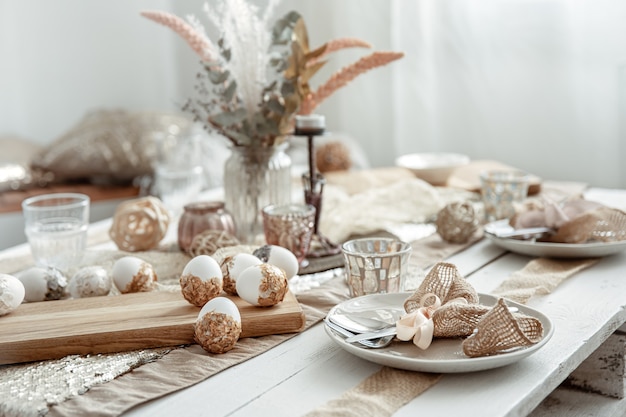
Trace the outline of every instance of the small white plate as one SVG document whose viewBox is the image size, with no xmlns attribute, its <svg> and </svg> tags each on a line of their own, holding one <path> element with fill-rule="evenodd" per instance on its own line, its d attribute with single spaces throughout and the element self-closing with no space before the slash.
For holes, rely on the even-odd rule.
<svg viewBox="0 0 626 417">
<path fill-rule="evenodd" d="M 568 258 L 582 258 L 601 257 L 615 254 L 626 250 L 626 240 L 614 242 L 601 242 L 577 244 L 542 242 L 509 238 L 499 237 L 495 235 L 495 231 L 508 227 L 508 220 L 500 220 L 485 225 L 485 237 L 495 244 L 509 251 L 524 255 L 539 257 Z"/>
<path fill-rule="evenodd" d="M 480 371 L 500 367 L 511 364 L 529 356 L 547 343 L 554 331 L 553 324 L 549 318 L 535 309 L 507 300 L 507 305 L 517 307 L 520 312 L 535 317 L 541 321 L 544 331 L 544 335 L 541 341 L 531 346 L 513 351 L 492 356 L 472 358 L 466 356 L 463 352 L 461 338 L 444 339 L 440 338 L 434 339 L 430 347 L 423 351 L 411 342 L 395 341 L 386 348 L 378 349 L 369 349 L 345 342 L 343 337 L 339 336 L 331 329 L 325 325 L 326 332 L 337 345 L 348 352 L 369 361 L 390 367 L 414 371 L 441 373 L 452 373 Z M 394 293 L 392 294 L 374 294 L 350 299 L 334 307 L 328 314 L 332 315 L 338 312 L 347 313 L 359 313 L 363 315 L 370 312 L 373 317 L 397 317 L 402 314 L 404 302 L 412 293 Z M 479 294 L 481 304 L 491 306 L 497 302 L 497 298 L 491 295 Z"/>
<path fill-rule="evenodd" d="M 406 168 L 413 172 L 416 176 L 433 185 L 444 185 L 454 169 L 460 166 L 470 163 L 470 158 L 466 155 L 455 153 L 414 153 L 400 156 L 395 161 L 395 166 Z"/>
</svg>

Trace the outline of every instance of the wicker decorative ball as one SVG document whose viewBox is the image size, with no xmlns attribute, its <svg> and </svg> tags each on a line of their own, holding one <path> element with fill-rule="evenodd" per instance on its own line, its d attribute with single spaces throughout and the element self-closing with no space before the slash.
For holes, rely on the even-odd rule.
<svg viewBox="0 0 626 417">
<path fill-rule="evenodd" d="M 113 218 L 113 222 L 108 234 L 120 250 L 131 252 L 143 251 L 152 249 L 156 247 L 166 234 L 169 225 L 170 219 L 169 213 L 160 200 L 156 197 L 149 196 L 123 202 L 117 207 Z"/>
<path fill-rule="evenodd" d="M 193 258 L 199 255 L 212 255 L 219 249 L 231 246 L 239 245 L 239 240 L 231 234 L 223 230 L 206 230 L 194 236 L 194 237 L 187 251 Z"/>
<path fill-rule="evenodd" d="M 436 226 L 438 234 L 446 241 L 452 243 L 466 243 L 477 229 L 479 223 L 474 208 L 470 202 L 455 202 L 447 205 L 438 213 L 436 221 Z"/>
<path fill-rule="evenodd" d="M 350 169 L 352 165 L 352 161 L 350 157 L 350 152 L 347 146 L 341 142 L 333 141 L 319 146 L 316 151 L 316 163 L 318 170 L 322 173 L 326 172 L 346 170 Z"/>
</svg>

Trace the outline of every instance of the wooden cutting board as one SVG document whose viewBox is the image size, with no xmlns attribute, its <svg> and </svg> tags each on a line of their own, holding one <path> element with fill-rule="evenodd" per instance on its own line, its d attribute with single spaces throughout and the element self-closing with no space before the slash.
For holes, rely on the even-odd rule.
<svg viewBox="0 0 626 417">
<path fill-rule="evenodd" d="M 448 179 L 447 186 L 463 189 L 474 192 L 479 192 L 481 188 L 480 178 L 479 177 L 481 172 L 489 170 L 503 170 L 508 171 L 519 170 L 516 168 L 496 161 L 484 160 L 472 161 L 468 164 L 455 168 Z M 535 175 L 531 175 L 529 187 L 528 191 L 528 195 L 534 195 L 540 192 L 541 188 L 541 179 Z"/>
<path fill-rule="evenodd" d="M 136 349 L 173 346 L 195 343 L 193 336 L 195 322 L 200 309 L 187 302 L 180 293 L 159 291 L 153 292 L 21 304 L 17 310 L 0 318 L 0 365 L 64 357 L 71 354 L 92 354 L 128 351 Z M 273 307 L 255 307 L 235 296 L 229 296 L 239 308 L 242 319 L 242 337 L 249 337 L 298 332 L 304 328 L 305 316 L 300 305 L 292 293 L 288 291 L 283 302 Z"/>
</svg>

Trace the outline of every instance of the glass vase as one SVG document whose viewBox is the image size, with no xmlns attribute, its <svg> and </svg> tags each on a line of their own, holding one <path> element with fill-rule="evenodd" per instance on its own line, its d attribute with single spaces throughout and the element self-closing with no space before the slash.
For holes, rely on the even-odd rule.
<svg viewBox="0 0 626 417">
<path fill-rule="evenodd" d="M 231 148 L 231 154 L 225 163 L 224 174 L 224 193 L 225 207 L 232 216 L 235 222 L 236 236 L 242 244 L 253 244 L 263 232 L 262 208 L 271 204 L 279 205 L 291 203 L 291 158 L 285 153 L 286 143 L 281 145 L 267 147 L 249 146 L 236 146 Z"/>
</svg>

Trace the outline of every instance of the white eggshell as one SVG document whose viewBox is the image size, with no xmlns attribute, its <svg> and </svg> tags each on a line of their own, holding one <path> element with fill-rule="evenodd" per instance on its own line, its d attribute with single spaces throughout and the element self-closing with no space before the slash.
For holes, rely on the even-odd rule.
<svg viewBox="0 0 626 417">
<path fill-rule="evenodd" d="M 126 292 L 130 292 L 128 286 L 134 279 L 140 288 L 139 291 L 149 291 L 156 280 L 156 275 L 151 265 L 143 260 L 133 256 L 126 256 L 117 260 L 114 264 L 111 272 L 111 276 L 115 285 L 122 293 Z"/>
<path fill-rule="evenodd" d="M 22 283 L 25 289 L 25 293 L 24 300 L 28 302 L 35 302 L 47 300 L 54 300 L 66 297 L 67 280 L 58 270 L 51 268 L 32 267 L 21 273 L 17 277 Z"/>
<path fill-rule="evenodd" d="M 202 308 L 199 313 L 198 318 L 201 318 L 207 314 L 212 312 L 221 313 L 229 316 L 233 318 L 237 322 L 241 323 L 241 316 L 239 310 L 234 302 L 230 299 L 226 297 L 217 297 L 208 301 Z"/>
<path fill-rule="evenodd" d="M 287 290 L 287 281 L 283 270 L 277 266 L 265 263 L 249 267 L 241 273 L 236 283 L 238 295 L 244 300 L 253 305 L 258 306 L 268 306 L 273 305 L 283 300 L 284 295 Z"/>
<path fill-rule="evenodd" d="M 23 302 L 25 295 L 25 288 L 22 282 L 17 278 L 11 275 L 5 274 L 0 274 L 0 316 L 7 314 L 13 311 Z"/>
<path fill-rule="evenodd" d="M 222 281 L 222 271 L 217 261 L 210 256 L 206 255 L 200 255 L 191 259 L 187 264 L 183 270 L 182 275 L 192 275 L 197 277 L 204 281 L 208 281 L 212 278 L 217 278 Z"/>
<path fill-rule="evenodd" d="M 236 287 L 236 283 L 239 276 L 244 270 L 251 266 L 260 264 L 263 262 L 257 257 L 248 253 L 239 253 L 229 258 L 227 258 L 222 265 L 222 269 L 224 276 L 224 289 L 227 293 L 235 295 L 237 294 Z"/>
<path fill-rule="evenodd" d="M 253 305 L 258 305 L 259 289 L 260 282 L 263 278 L 263 271 L 257 266 L 251 266 L 241 273 L 236 283 L 237 292 L 240 298 Z"/>
<path fill-rule="evenodd" d="M 288 280 L 295 276 L 298 272 L 299 268 L 299 264 L 296 256 L 289 250 L 280 246 L 274 245 L 266 245 L 258 249 L 254 254 L 264 262 L 274 265 L 284 270 Z"/>
<path fill-rule="evenodd" d="M 70 294 L 73 298 L 80 298 L 96 296 L 103 296 L 108 294 L 112 287 L 112 280 L 109 276 L 106 269 L 100 266 L 89 266 L 80 269 L 75 273 L 71 279 L 68 287 Z"/>
</svg>

